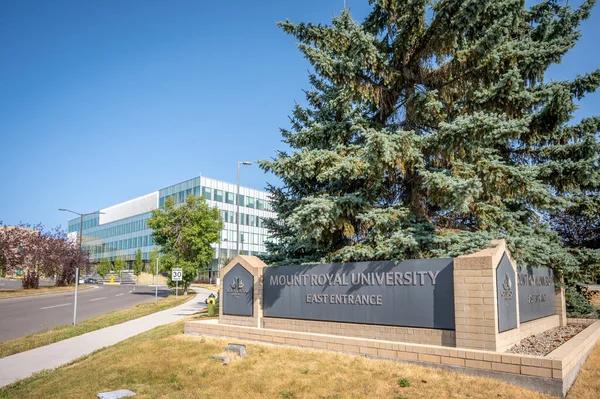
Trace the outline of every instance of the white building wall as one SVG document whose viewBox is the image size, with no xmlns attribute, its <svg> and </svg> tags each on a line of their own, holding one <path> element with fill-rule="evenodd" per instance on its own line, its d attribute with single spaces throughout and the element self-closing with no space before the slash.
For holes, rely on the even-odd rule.
<svg viewBox="0 0 600 399">
<path fill-rule="evenodd" d="M 100 225 L 151 211 L 158 208 L 159 192 L 156 191 L 149 194 L 100 210 L 104 213 L 99 214 L 99 223 Z"/>
</svg>

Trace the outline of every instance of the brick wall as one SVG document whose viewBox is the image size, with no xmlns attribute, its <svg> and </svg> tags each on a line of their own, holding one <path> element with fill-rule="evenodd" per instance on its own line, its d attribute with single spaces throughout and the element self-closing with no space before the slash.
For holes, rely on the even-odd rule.
<svg viewBox="0 0 600 399">
<path fill-rule="evenodd" d="M 452 347 L 456 347 L 456 340 L 454 331 L 421 328 L 388 326 L 345 323 L 273 318 L 263 318 L 263 327 L 269 329 L 295 331 L 324 334 L 365 338 L 405 342 L 429 344 Z"/>
</svg>

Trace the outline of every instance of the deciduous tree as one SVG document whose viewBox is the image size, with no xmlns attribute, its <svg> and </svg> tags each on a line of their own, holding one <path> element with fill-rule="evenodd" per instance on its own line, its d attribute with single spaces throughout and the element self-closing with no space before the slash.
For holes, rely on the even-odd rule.
<svg viewBox="0 0 600 399">
<path fill-rule="evenodd" d="M 143 268 L 142 249 L 138 248 L 135 255 L 135 259 L 133 263 L 133 269 L 135 276 L 139 276 L 141 273 Z"/>
<path fill-rule="evenodd" d="M 96 267 L 96 273 L 100 275 L 103 279 L 109 273 L 112 268 L 112 264 L 107 258 L 103 258 Z"/>
<path fill-rule="evenodd" d="M 204 198 L 190 195 L 183 204 L 177 205 L 173 198 L 167 199 L 163 208 L 152 211 L 152 217 L 147 220 L 148 227 L 152 228 L 155 242 L 161 246 L 161 251 L 164 255 L 161 259 L 161 271 L 167 272 L 170 280 L 172 267 L 181 267 L 183 271 L 184 291 L 199 273 L 206 268 L 213 258 L 214 251 L 211 245 L 219 241 L 223 223 L 218 209 L 209 207 Z"/>
</svg>

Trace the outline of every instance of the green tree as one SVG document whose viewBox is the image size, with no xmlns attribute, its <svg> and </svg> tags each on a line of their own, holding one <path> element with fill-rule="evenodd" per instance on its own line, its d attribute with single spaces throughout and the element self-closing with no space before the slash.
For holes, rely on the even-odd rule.
<svg viewBox="0 0 600 399">
<path fill-rule="evenodd" d="M 126 269 L 126 264 L 124 260 L 121 258 L 117 258 L 114 263 L 113 268 L 114 273 L 120 275 L 121 272 Z"/>
<path fill-rule="evenodd" d="M 595 1 L 588 0 L 576 9 L 561 1 L 545 1 L 526 9 L 523 0 L 403 1 L 372 1 L 372 9 L 363 23 L 356 23 L 346 9 L 327 26 L 285 21 L 279 24 L 283 31 L 298 38 L 298 47 L 314 68 L 309 77 L 311 88 L 306 94 L 306 106 L 295 105 L 290 128 L 281 131 L 292 152 L 278 152 L 274 159 L 260 162 L 262 167 L 282 180 L 281 187 L 268 186 L 278 218 L 265 222 L 274 239 L 268 245 L 267 263 L 352 261 L 453 256 L 488 246 L 491 239 L 504 237 L 520 266 L 549 266 L 563 272 L 571 283 L 578 282 L 583 259 L 567 247 L 548 224 L 549 214 L 584 200 L 586 191 L 598 186 L 599 174 L 598 162 L 600 117 L 590 117 L 571 124 L 577 101 L 600 86 L 600 69 L 571 80 L 545 80 L 546 69 L 558 63 L 580 38 L 579 24 L 588 17 Z"/>
<path fill-rule="evenodd" d="M 149 256 L 149 260 L 148 265 L 146 269 L 146 271 L 154 276 L 156 275 L 156 265 L 158 260 L 158 262 L 160 267 L 160 255 L 158 247 L 154 247 L 150 253 Z"/>
<path fill-rule="evenodd" d="M 184 291 L 199 273 L 206 268 L 213 258 L 214 251 L 211 245 L 219 241 L 223 223 L 218 209 L 209 207 L 203 197 L 197 197 L 190 195 L 183 204 L 178 205 L 173 198 L 169 198 L 162 209 L 152 210 L 152 217 L 147 220 L 148 227 L 152 228 L 155 242 L 161 246 L 161 251 L 164 255 L 161 259 L 161 271 L 166 272 L 170 280 L 172 267 L 181 267 L 183 271 Z"/>
<path fill-rule="evenodd" d="M 135 276 L 139 276 L 141 273 L 143 268 L 142 249 L 138 248 L 135 255 L 135 259 L 133 263 L 133 269 Z"/>
<path fill-rule="evenodd" d="M 112 267 L 111 263 L 107 258 L 103 258 L 100 262 L 96 267 L 96 273 L 100 275 L 103 279 L 109 273 Z"/>
</svg>

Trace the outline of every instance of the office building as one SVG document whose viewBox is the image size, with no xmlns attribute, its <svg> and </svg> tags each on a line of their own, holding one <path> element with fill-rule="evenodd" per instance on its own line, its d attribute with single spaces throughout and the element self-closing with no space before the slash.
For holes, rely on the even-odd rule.
<svg viewBox="0 0 600 399">
<path fill-rule="evenodd" d="M 152 229 L 147 227 L 146 222 L 153 210 L 163 206 L 167 198 L 172 197 L 180 204 L 191 194 L 205 197 L 209 205 L 219 209 L 224 222 L 220 243 L 213 246 L 215 250 L 214 259 L 209 266 L 210 275 L 217 277 L 219 259 L 223 260 L 236 255 L 236 247 L 238 238 L 240 254 L 258 255 L 266 252 L 264 243 L 268 233 L 263 225 L 263 219 L 276 217 L 271 209 L 267 192 L 240 186 L 240 218 L 239 237 L 236 237 L 236 201 L 237 185 L 201 176 L 159 190 L 125 202 L 101 209 L 100 213 L 84 216 L 83 221 L 82 246 L 89 252 L 92 263 L 96 263 L 105 257 L 112 261 L 121 258 L 130 263 L 135 257 L 135 252 L 141 248 L 144 260 L 148 260 L 149 254 L 156 245 L 152 236 Z M 80 228 L 80 217 L 68 221 L 69 237 L 76 239 Z"/>
</svg>

